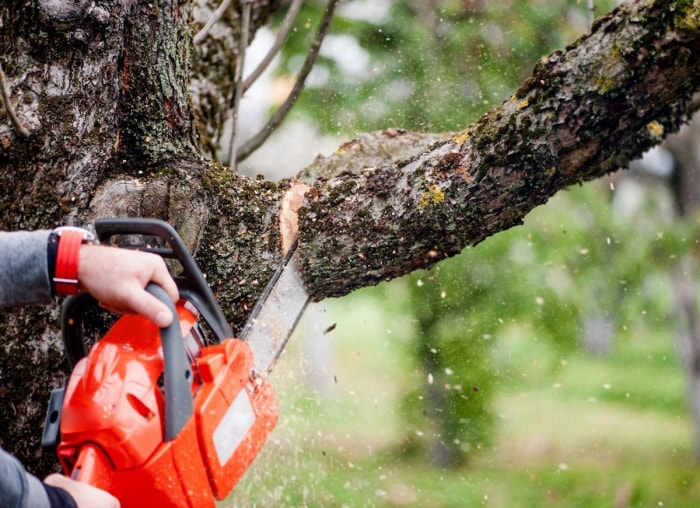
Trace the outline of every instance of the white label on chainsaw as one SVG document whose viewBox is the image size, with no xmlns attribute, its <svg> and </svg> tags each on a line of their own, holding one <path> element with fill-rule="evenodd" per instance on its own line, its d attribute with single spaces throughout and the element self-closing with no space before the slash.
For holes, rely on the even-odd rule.
<svg viewBox="0 0 700 508">
<path fill-rule="evenodd" d="M 234 402 L 229 408 L 215 430 L 213 436 L 213 440 L 219 461 L 222 466 L 226 464 L 242 441 L 252 426 L 255 420 L 255 416 L 249 399 L 245 389 L 239 392 Z"/>
</svg>

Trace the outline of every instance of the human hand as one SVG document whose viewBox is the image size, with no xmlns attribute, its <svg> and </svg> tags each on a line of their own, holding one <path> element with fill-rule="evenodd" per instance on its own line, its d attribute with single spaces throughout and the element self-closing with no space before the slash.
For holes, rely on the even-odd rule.
<svg viewBox="0 0 700 508">
<path fill-rule="evenodd" d="M 69 493 L 75 502 L 78 508 L 120 508 L 120 502 L 113 496 L 107 492 L 85 483 L 78 482 L 59 474 L 51 474 L 43 481 L 48 485 L 60 488 Z"/>
<path fill-rule="evenodd" d="M 162 258 L 155 254 L 125 249 L 95 245 L 82 245 L 79 252 L 78 277 L 81 290 L 89 293 L 98 300 L 104 308 L 121 314 L 132 313 L 143 315 L 151 320 L 162 329 L 172 324 L 173 316 L 168 307 L 143 289 L 151 281 L 162 287 L 175 303 L 179 297 L 177 286 L 170 275 Z"/>
</svg>

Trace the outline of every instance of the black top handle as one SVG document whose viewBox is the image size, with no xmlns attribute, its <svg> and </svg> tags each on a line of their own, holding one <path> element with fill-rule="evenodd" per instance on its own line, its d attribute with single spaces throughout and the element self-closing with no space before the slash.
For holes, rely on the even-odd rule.
<svg viewBox="0 0 700 508">
<path fill-rule="evenodd" d="M 135 235 L 159 237 L 167 243 L 170 248 L 146 247 L 138 247 L 139 250 L 155 253 L 164 258 L 177 259 L 183 268 L 183 273 L 173 276 L 182 297 L 192 302 L 199 311 L 219 342 L 226 338 L 233 337 L 233 333 L 212 291 L 191 254 L 178 234 L 170 224 L 159 219 L 141 218 L 105 218 L 96 220 L 95 227 L 100 243 L 110 243 L 112 237 L 120 235 Z"/>
<path fill-rule="evenodd" d="M 95 226 L 99 238 L 102 243 L 110 243 L 113 236 L 124 235 L 154 236 L 162 239 L 169 245 L 170 249 L 154 247 L 137 247 L 141 250 L 157 254 L 166 259 L 178 259 L 184 272 L 173 276 L 181 297 L 192 302 L 213 333 L 214 339 L 219 343 L 226 338 L 233 337 L 233 333 L 212 291 L 181 238 L 169 223 L 156 219 L 132 218 L 97 219 Z M 86 312 L 99 307 L 95 299 L 86 292 L 65 299 L 62 310 L 61 325 L 66 355 L 71 368 L 83 357 L 87 355 L 88 350 L 83 333 L 83 323 Z"/>
</svg>

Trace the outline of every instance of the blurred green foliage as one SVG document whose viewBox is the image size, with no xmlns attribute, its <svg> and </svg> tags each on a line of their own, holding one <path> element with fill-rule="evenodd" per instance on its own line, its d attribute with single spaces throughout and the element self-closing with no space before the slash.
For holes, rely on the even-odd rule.
<svg viewBox="0 0 700 508">
<path fill-rule="evenodd" d="M 416 384 L 403 400 L 403 409 L 408 424 L 406 440 L 412 450 L 430 449 L 430 462 L 442 467 L 462 465 L 473 452 L 489 444 L 492 419 L 489 403 L 492 398 L 494 372 L 489 357 L 492 344 L 491 324 L 484 320 L 484 316 L 471 312 L 474 308 L 471 298 L 484 295 L 489 290 L 479 284 L 485 280 L 475 272 L 461 271 L 462 258 L 457 258 L 441 264 L 429 273 L 421 273 L 410 278 L 409 291 L 410 311 L 416 324 L 416 331 L 413 344 L 418 370 L 424 373 L 424 381 Z"/>
<path fill-rule="evenodd" d="M 494 396 L 496 375 L 502 388 L 521 374 L 551 376 L 562 370 L 560 359 L 573 349 L 583 347 L 597 354 L 611 354 L 617 341 L 630 340 L 648 333 L 665 333 L 673 319 L 668 269 L 695 244 L 693 233 L 680 225 L 664 224 L 662 206 L 657 202 L 654 215 L 640 209 L 627 218 L 613 212 L 612 193 L 600 182 L 559 193 L 546 207 L 533 211 L 522 226 L 497 235 L 451 259 L 439 263 L 431 271 L 415 273 L 407 278 L 409 309 L 416 323 L 415 360 L 431 381 L 416 386 L 403 405 L 409 422 L 416 426 L 432 421 L 432 431 L 424 434 L 433 459 L 444 466 L 445 447 L 450 450 L 448 463 L 461 464 L 467 460 L 470 453 L 488 443 L 492 425 L 491 402 Z M 501 343 L 504 337 L 524 341 L 532 347 L 544 349 L 534 373 L 516 357 L 507 359 L 508 348 Z M 599 395 L 607 400 L 632 397 L 642 406 L 663 408 L 669 399 L 653 401 L 617 378 L 614 390 L 602 388 Z M 639 187 L 646 195 L 645 204 L 664 200 L 663 189 Z M 673 412 L 683 405 L 683 390 L 671 398 Z M 575 389 L 575 382 L 567 385 L 567 390 Z M 679 388 L 675 383 L 669 393 Z"/>
<path fill-rule="evenodd" d="M 538 58 L 563 47 L 582 34 L 586 28 L 587 16 L 585 3 L 557 0 L 504 0 L 492 2 L 475 0 L 352 0 L 342 2 L 311 79 L 295 110 L 318 124 L 326 133 L 348 135 L 358 132 L 394 127 L 433 132 L 462 130 L 491 106 L 505 100 L 529 74 Z M 281 73 L 295 74 L 308 50 L 324 2 L 307 2 L 284 49 Z M 608 0 L 596 2 L 598 12 L 605 12 L 614 3 Z"/>
</svg>

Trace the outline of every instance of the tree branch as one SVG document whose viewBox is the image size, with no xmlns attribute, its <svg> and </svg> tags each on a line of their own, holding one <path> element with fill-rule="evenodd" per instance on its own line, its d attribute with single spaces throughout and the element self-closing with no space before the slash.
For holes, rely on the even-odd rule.
<svg viewBox="0 0 700 508">
<path fill-rule="evenodd" d="M 0 63 L 0 96 L 2 103 L 10 121 L 19 134 L 26 138 L 30 136 L 30 132 L 22 125 L 18 118 L 11 102 L 10 93 L 7 88 L 6 79 L 4 72 Z"/>
<path fill-rule="evenodd" d="M 223 0 L 212 15 L 207 21 L 200 31 L 193 37 L 193 44 L 198 44 L 202 42 L 213 26 L 221 17 L 231 3 L 231 0 Z"/>
<path fill-rule="evenodd" d="M 243 92 L 247 91 L 270 64 L 281 48 L 289 33 L 303 3 L 303 0 L 293 0 L 279 30 L 276 38 L 272 46 L 258 65 L 245 80 L 243 84 Z"/>
<path fill-rule="evenodd" d="M 244 91 L 243 74 L 247 49 L 249 41 L 250 20 L 252 5 L 252 0 L 244 0 L 238 58 L 236 63 L 235 89 L 233 98 L 232 119 L 232 124 L 229 148 L 229 166 L 235 171 L 237 163 L 236 155 L 236 139 L 240 102 Z"/>
<path fill-rule="evenodd" d="M 592 26 L 594 22 L 595 18 L 595 11 L 596 9 L 594 0 L 587 0 L 587 10 L 589 23 L 589 26 Z"/>
<path fill-rule="evenodd" d="M 244 144 L 240 148 L 236 153 L 236 159 L 239 163 L 244 160 L 265 142 L 275 129 L 279 126 L 299 97 L 303 89 L 305 82 L 315 63 L 319 53 L 321 45 L 330 25 L 334 12 L 339 0 L 329 0 L 329 2 L 319 26 L 314 40 L 293 88 L 286 100 L 277 110 L 262 129 Z"/>
<path fill-rule="evenodd" d="M 327 180 L 317 180 L 300 212 L 300 238 L 303 270 L 314 299 L 345 294 L 355 288 L 384 281 L 433 264 L 497 232 L 519 224 L 532 208 L 545 202 L 561 188 L 617 170 L 679 128 L 688 117 L 692 96 L 700 87 L 700 6 L 696 3 L 659 1 L 623 6 L 595 22 L 591 33 L 565 49 L 540 60 L 532 75 L 512 97 L 483 116 L 473 127 L 436 143 L 422 154 L 399 162 L 352 160 L 368 139 L 348 143 L 326 163 L 351 169 Z M 388 136 L 384 133 L 373 134 L 372 143 L 388 142 L 405 135 Z"/>
</svg>

